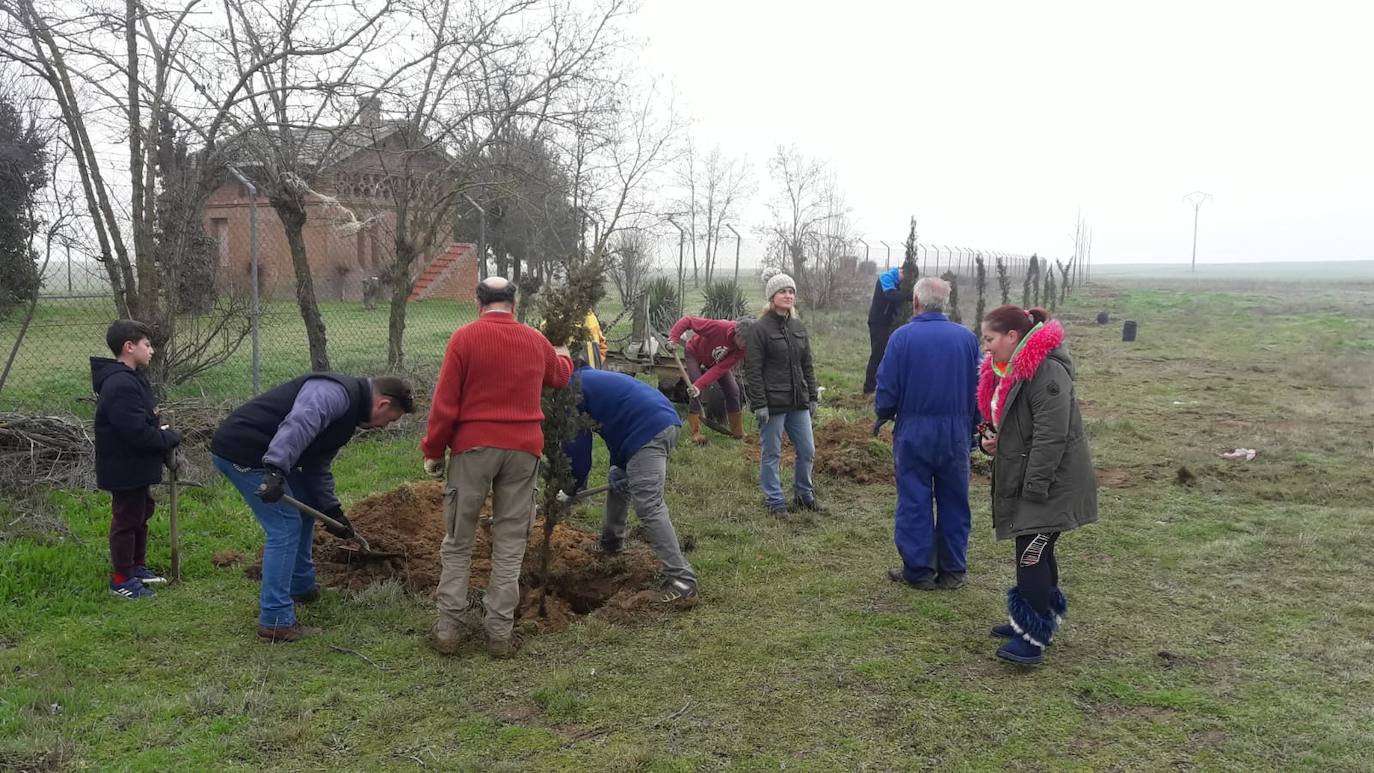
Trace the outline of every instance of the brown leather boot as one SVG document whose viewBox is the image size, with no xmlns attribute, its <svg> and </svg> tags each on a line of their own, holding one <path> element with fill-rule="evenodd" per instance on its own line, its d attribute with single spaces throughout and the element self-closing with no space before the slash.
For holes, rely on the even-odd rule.
<svg viewBox="0 0 1374 773">
<path fill-rule="evenodd" d="M 294 642 L 304 638 L 318 635 L 322 633 L 322 629 L 317 627 L 305 626 L 295 623 L 290 626 L 282 627 L 271 627 L 259 626 L 256 633 L 259 638 L 269 642 Z"/>
<path fill-rule="evenodd" d="M 743 429 L 742 412 L 736 411 L 727 414 L 730 429 L 733 437 L 741 440 L 744 436 Z"/>
<path fill-rule="evenodd" d="M 697 445 L 703 445 L 707 443 L 707 439 L 701 432 L 701 419 L 700 415 L 694 414 L 688 414 L 688 422 L 692 437 L 692 442 Z"/>
</svg>

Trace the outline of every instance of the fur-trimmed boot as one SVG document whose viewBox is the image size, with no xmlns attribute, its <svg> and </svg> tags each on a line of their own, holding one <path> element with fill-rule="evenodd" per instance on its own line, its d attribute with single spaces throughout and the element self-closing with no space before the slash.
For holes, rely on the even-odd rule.
<svg viewBox="0 0 1374 773">
<path fill-rule="evenodd" d="M 996 651 L 997 657 L 1021 665 L 1039 665 L 1043 660 L 1043 651 L 1050 643 L 1056 628 L 1056 619 L 1054 613 L 1043 615 L 1035 610 L 1021 595 L 1018 589 L 1013 588 L 1008 591 L 1009 622 L 1015 635 Z"/>
<path fill-rule="evenodd" d="M 1061 625 L 1067 613 L 1067 599 L 1060 590 L 1056 587 L 1050 602 L 1050 610 L 1053 615 L 1056 629 Z M 1018 635 L 1010 623 L 1003 623 L 992 628 L 990 634 L 994 638 L 1010 639 Z"/>
<path fill-rule="evenodd" d="M 744 435 L 742 413 L 741 411 L 735 411 L 727 414 L 728 421 L 732 436 L 736 439 L 743 439 Z"/>
<path fill-rule="evenodd" d="M 688 414 L 688 421 L 692 442 L 697 445 L 703 445 L 707 443 L 707 438 L 701 433 L 701 417 L 697 414 Z"/>
</svg>

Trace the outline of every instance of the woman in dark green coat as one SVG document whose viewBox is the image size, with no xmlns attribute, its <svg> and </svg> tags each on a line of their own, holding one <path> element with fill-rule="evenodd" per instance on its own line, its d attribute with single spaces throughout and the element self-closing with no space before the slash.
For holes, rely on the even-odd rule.
<svg viewBox="0 0 1374 773">
<path fill-rule="evenodd" d="M 817 500 L 811 475 L 815 453 L 812 423 L 819 392 L 815 377 L 809 336 L 795 310 L 796 284 L 790 276 L 778 272 L 767 279 L 765 293 L 769 303 L 758 322 L 749 329 L 746 347 L 745 374 L 749 400 L 761 433 L 760 481 L 769 515 L 785 521 L 790 511 L 806 510 L 825 513 L 826 508 Z M 786 432 L 796 453 L 793 486 L 794 498 L 789 506 L 784 499 L 780 470 L 782 436 Z"/>
<path fill-rule="evenodd" d="M 1017 585 L 1008 592 L 1009 623 L 993 628 L 993 635 L 1009 639 L 996 653 L 1000 658 L 1023 665 L 1038 664 L 1067 610 L 1067 601 L 1060 589 L 1055 545 L 1061 533 L 1098 520 L 1095 474 L 1075 395 L 1073 363 L 1064 344 L 1064 328 L 1039 307 L 1028 311 L 1008 304 L 989 312 L 982 321 L 982 341 L 987 352 L 980 369 L 978 401 L 985 423 L 981 447 L 993 457 L 992 514 L 998 540 L 1015 539 Z"/>
</svg>

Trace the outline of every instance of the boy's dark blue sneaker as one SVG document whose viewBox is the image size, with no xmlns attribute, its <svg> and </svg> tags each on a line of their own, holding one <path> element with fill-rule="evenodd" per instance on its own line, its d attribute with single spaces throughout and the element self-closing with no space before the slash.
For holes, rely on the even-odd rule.
<svg viewBox="0 0 1374 773">
<path fill-rule="evenodd" d="M 166 578 L 156 573 L 144 566 L 135 566 L 130 573 L 129 577 L 138 579 L 143 585 L 164 584 L 168 582 Z"/>
<path fill-rule="evenodd" d="M 149 589 L 137 578 L 131 576 L 121 583 L 117 583 L 112 579 L 110 583 L 110 589 L 113 595 L 126 599 L 153 598 L 156 594 Z"/>
</svg>

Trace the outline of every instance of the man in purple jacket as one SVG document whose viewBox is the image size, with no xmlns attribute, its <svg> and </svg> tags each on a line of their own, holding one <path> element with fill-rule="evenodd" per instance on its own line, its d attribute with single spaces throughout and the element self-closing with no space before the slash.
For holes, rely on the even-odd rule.
<svg viewBox="0 0 1374 773">
<path fill-rule="evenodd" d="M 244 497 L 266 534 L 261 585 L 258 636 L 269 641 L 292 641 L 321 632 L 319 628 L 300 626 L 295 617 L 294 602 L 307 603 L 318 598 L 312 554 L 314 520 L 280 501 L 285 493 L 337 520 L 343 527 L 329 531 L 341 538 L 353 537 L 353 531 L 334 492 L 334 481 L 330 466 L 336 454 L 359 427 L 382 428 L 414 410 L 410 387 L 400 378 L 385 376 L 370 379 L 327 373 L 314 373 L 297 378 L 262 394 L 235 410 L 216 430 L 211 443 L 214 464 Z"/>
</svg>

